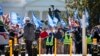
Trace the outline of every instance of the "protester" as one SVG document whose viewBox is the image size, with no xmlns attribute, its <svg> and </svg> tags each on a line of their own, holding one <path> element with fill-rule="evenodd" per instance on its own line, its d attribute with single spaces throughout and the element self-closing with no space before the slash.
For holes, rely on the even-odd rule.
<svg viewBox="0 0 100 56">
<path fill-rule="evenodd" d="M 2 37 L 6 40 L 7 39 L 5 27 L 4 26 L 2 22 L 2 25 L 0 21 L 0 38 L 1 40 L 0 41 L 1 43 L 2 41 L 1 42 L 2 38 Z M 2 44 L 0 43 L 0 50 L 4 51 L 4 47 L 5 45 L 3 40 L 3 43 Z"/>
<path fill-rule="evenodd" d="M 88 32 L 87 34 L 87 51 L 90 55 L 92 51 L 91 47 L 92 45 L 92 39 L 90 34 Z"/>
<path fill-rule="evenodd" d="M 97 40 L 98 43 L 100 39 L 99 33 L 100 34 L 100 33 L 96 32 L 98 31 L 95 31 L 93 37 L 94 38 L 98 39 Z"/>
<path fill-rule="evenodd" d="M 12 43 L 14 46 L 14 40 L 15 34 L 13 29 L 9 29 L 8 32 L 9 30 L 9 35 L 11 41 L 12 39 Z"/>
<path fill-rule="evenodd" d="M 45 53 L 46 43 L 45 45 L 46 41 L 47 36 L 48 38 L 48 33 L 45 31 L 48 29 L 45 28 L 41 30 L 40 36 L 42 43 L 41 41 L 42 46 L 41 50 L 42 54 Z"/>
<path fill-rule="evenodd" d="M 36 28 L 34 27 L 36 26 L 31 23 L 30 22 L 30 18 L 28 17 L 24 18 L 26 19 L 25 22 L 27 24 L 25 24 L 23 36 L 25 40 L 27 53 L 28 53 L 28 56 L 32 56 L 32 41 L 34 41 L 35 37 L 35 30 Z"/>
<path fill-rule="evenodd" d="M 75 33 L 75 42 L 76 52 L 77 54 L 81 54 L 82 52 L 82 39 L 81 32 L 78 31 L 80 30 L 75 30 L 74 35 Z"/>
<path fill-rule="evenodd" d="M 66 32 L 63 38 L 64 40 L 63 39 L 64 47 L 64 54 L 69 54 L 70 52 L 70 47 L 71 39 L 70 34 L 69 36 L 67 32 Z"/>
<path fill-rule="evenodd" d="M 38 40 L 39 36 L 41 32 L 40 29 L 36 29 L 35 34 L 35 40 Z"/>
<path fill-rule="evenodd" d="M 46 54 L 48 54 L 50 52 L 51 55 L 53 52 L 54 40 L 54 33 L 52 32 L 50 33 L 49 34 L 49 35 L 46 39 Z"/>
<path fill-rule="evenodd" d="M 57 39 L 57 53 L 60 54 L 61 52 L 61 47 L 62 41 L 61 43 L 62 33 L 62 29 L 60 28 L 59 27 L 56 33 L 55 32 L 55 36 Z"/>
</svg>

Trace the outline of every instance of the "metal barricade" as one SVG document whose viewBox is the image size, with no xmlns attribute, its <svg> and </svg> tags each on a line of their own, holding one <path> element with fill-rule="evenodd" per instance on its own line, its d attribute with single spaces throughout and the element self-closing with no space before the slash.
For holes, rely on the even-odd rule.
<svg viewBox="0 0 100 56">
<path fill-rule="evenodd" d="M 6 45 L 4 50 L 5 56 L 9 56 L 10 51 L 10 47 L 7 45 Z"/>
<path fill-rule="evenodd" d="M 25 43 L 21 43 L 20 48 L 20 50 L 21 56 L 25 56 L 26 52 L 26 49 L 25 45 L 26 47 Z"/>
<path fill-rule="evenodd" d="M 41 38 L 39 38 L 39 56 L 41 56 Z"/>
<path fill-rule="evenodd" d="M 97 39 L 95 38 L 93 39 L 92 50 L 92 56 L 97 56 L 98 51 L 97 48 Z"/>
<path fill-rule="evenodd" d="M 32 46 L 32 54 L 33 56 L 37 56 L 38 52 L 37 47 L 37 41 L 33 41 Z"/>
<path fill-rule="evenodd" d="M 13 51 L 14 56 L 18 56 L 19 54 L 19 46 L 20 45 L 16 44 L 14 46 L 14 53 Z"/>
<path fill-rule="evenodd" d="M 98 51 L 97 56 L 100 56 L 100 44 L 98 44 L 97 47 L 98 47 Z"/>
<path fill-rule="evenodd" d="M 57 39 L 55 37 L 55 44 L 54 49 L 55 47 L 54 52 L 55 50 L 54 55 L 55 56 L 56 56 L 57 52 L 57 46 L 56 42 L 57 44 Z"/>
<path fill-rule="evenodd" d="M 10 52 L 9 56 L 12 56 L 13 52 L 12 51 L 13 47 L 12 49 L 12 40 L 9 40 L 9 46 L 10 50 L 9 54 Z"/>
<path fill-rule="evenodd" d="M 16 35 L 14 38 L 14 47 L 13 52 L 14 56 L 18 56 L 19 54 L 19 45 L 17 41 L 18 41 Z"/>
</svg>

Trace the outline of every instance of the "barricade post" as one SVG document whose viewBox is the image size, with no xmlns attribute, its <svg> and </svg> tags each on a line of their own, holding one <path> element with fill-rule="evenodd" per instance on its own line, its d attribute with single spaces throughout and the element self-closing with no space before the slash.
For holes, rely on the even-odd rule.
<svg viewBox="0 0 100 56">
<path fill-rule="evenodd" d="M 93 45 L 97 45 L 97 39 L 95 38 L 93 38 Z"/>
<path fill-rule="evenodd" d="M 41 52 L 41 38 L 39 38 L 39 56 L 40 56 Z"/>
<path fill-rule="evenodd" d="M 98 44 L 98 51 L 97 55 L 100 56 L 100 41 Z"/>
<path fill-rule="evenodd" d="M 37 47 L 37 41 L 34 40 L 32 43 L 32 51 L 33 55 L 32 53 L 33 56 L 37 56 L 38 52 Z"/>
<path fill-rule="evenodd" d="M 70 40 L 70 56 L 72 56 L 72 37 Z"/>
<path fill-rule="evenodd" d="M 15 44 L 19 43 L 17 41 L 17 37 L 15 35 L 14 40 L 14 44 Z"/>
<path fill-rule="evenodd" d="M 98 46 L 98 51 L 97 56 L 100 56 L 100 44 L 98 44 L 97 48 Z"/>
<path fill-rule="evenodd" d="M 6 44 L 5 49 L 4 53 L 5 51 L 5 56 L 9 56 L 10 54 L 10 49 L 9 45 L 7 45 Z"/>
<path fill-rule="evenodd" d="M 21 43 L 21 56 L 25 56 L 26 50 L 25 45 L 26 47 L 25 43 Z"/>
<path fill-rule="evenodd" d="M 18 56 L 19 52 L 19 46 L 17 41 L 17 37 L 15 35 L 14 40 L 14 56 Z"/>
<path fill-rule="evenodd" d="M 10 56 L 12 56 L 12 40 L 9 40 L 9 44 L 10 50 Z"/>
<path fill-rule="evenodd" d="M 57 42 L 56 44 L 57 40 L 55 37 L 55 44 L 54 48 L 55 52 L 54 50 L 54 56 L 56 56 L 57 48 L 56 50 L 57 46 Z"/>
<path fill-rule="evenodd" d="M 97 56 L 98 51 L 97 48 L 97 39 L 95 38 L 93 38 L 93 42 L 92 49 L 92 56 Z"/>
</svg>

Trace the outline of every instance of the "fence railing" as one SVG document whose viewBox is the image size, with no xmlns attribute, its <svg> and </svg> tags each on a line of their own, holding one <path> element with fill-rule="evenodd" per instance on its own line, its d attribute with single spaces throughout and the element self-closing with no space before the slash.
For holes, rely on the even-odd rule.
<svg viewBox="0 0 100 56">
<path fill-rule="evenodd" d="M 40 53 L 44 50 L 41 51 L 43 43 L 42 45 L 41 41 L 42 42 L 41 38 L 39 38 L 37 46 L 39 47 L 37 49 L 39 53 L 36 53 L 40 56 L 41 56 L 42 53 Z M 60 53 L 57 53 L 58 49 L 57 43 L 58 39 L 57 41 L 56 37 L 54 43 L 55 41 L 54 46 L 52 49 L 53 49 L 52 53 L 54 53 L 54 56 L 55 56 Z M 14 50 L 12 42 L 12 40 L 9 40 L 9 56 L 12 56 L 13 54 L 13 50 Z M 73 40 L 71 38 L 70 42 L 69 46 L 70 44 L 70 50 L 69 48 L 70 52 L 69 50 L 69 55 L 72 56 L 73 53 L 72 49 L 73 51 Z M 94 38 L 92 44 L 92 46 L 95 50 L 95 47 L 93 46 L 97 45 L 97 40 L 98 39 Z M 15 40 L 14 44 L 18 44 L 17 39 L 18 38 L 13 39 Z M 87 51 L 89 49 L 86 49 L 86 53 Z M 93 49 L 93 51 L 94 51 L 94 50 Z M 44 52 L 44 54 L 45 54 L 45 53 Z M 64 54 L 64 53 L 63 52 L 63 54 Z M 88 53 L 87 52 L 87 54 L 88 54 Z"/>
</svg>

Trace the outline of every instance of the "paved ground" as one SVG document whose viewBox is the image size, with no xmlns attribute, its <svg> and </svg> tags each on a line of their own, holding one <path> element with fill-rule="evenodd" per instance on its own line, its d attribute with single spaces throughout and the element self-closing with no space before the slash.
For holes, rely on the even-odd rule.
<svg viewBox="0 0 100 56">
<path fill-rule="evenodd" d="M 54 54 L 51 55 L 51 54 L 41 54 L 40 56 L 54 56 Z M 67 54 L 58 54 L 56 56 L 71 56 Z M 74 54 L 72 56 L 82 56 L 82 54 Z M 92 56 L 89 54 L 87 56 Z M 1 55 L 1 56 L 5 56 L 5 55 Z M 26 56 L 29 56 L 26 54 Z M 19 56 L 21 56 L 20 54 Z M 39 56 L 39 55 L 38 56 Z"/>
<path fill-rule="evenodd" d="M 59 54 L 55 56 L 69 56 L 71 55 L 65 54 L 67 55 L 63 54 Z M 47 54 L 42 55 L 40 56 L 54 56 L 54 53 L 53 55 Z M 82 56 L 82 54 L 78 54 L 74 55 L 74 53 L 72 56 Z M 88 55 L 86 56 L 90 56 L 92 55 Z"/>
</svg>

